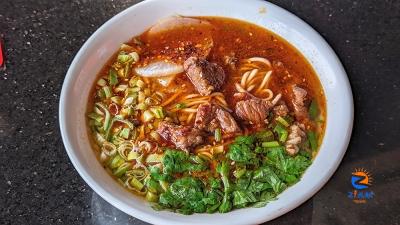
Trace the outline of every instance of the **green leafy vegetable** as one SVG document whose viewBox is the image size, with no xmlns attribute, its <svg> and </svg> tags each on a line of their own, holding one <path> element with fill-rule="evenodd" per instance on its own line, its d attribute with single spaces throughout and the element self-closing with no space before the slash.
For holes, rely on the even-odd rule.
<svg viewBox="0 0 400 225">
<path fill-rule="evenodd" d="M 229 151 L 227 155 L 231 160 L 245 164 L 256 164 L 257 162 L 257 156 L 255 152 L 253 152 L 255 137 L 253 136 L 241 136 L 236 138 L 234 143 L 232 143 L 229 147 Z"/>
<path fill-rule="evenodd" d="M 165 174 L 180 173 L 186 172 L 189 171 L 201 171 L 206 169 L 208 167 L 204 164 L 199 164 L 192 162 L 188 156 L 188 155 L 181 151 L 175 150 L 167 149 L 164 156 L 163 161 L 163 167 L 164 165 L 163 171 Z"/>
<path fill-rule="evenodd" d="M 318 116 L 319 112 L 318 105 L 315 99 L 313 100 L 312 100 L 311 104 L 310 104 L 308 112 L 309 112 L 309 115 L 312 120 L 315 120 Z"/>
<path fill-rule="evenodd" d="M 319 148 L 318 147 L 316 133 L 312 131 L 308 131 L 310 132 L 307 132 L 308 139 L 312 150 L 315 151 Z"/>
<path fill-rule="evenodd" d="M 191 177 L 185 177 L 176 180 L 170 187 L 166 192 L 161 194 L 159 199 L 159 203 L 162 207 L 171 208 L 183 214 L 201 213 L 207 210 L 206 204 L 203 200 L 205 196 L 203 191 L 204 187 L 201 181 L 195 178 Z"/>
</svg>

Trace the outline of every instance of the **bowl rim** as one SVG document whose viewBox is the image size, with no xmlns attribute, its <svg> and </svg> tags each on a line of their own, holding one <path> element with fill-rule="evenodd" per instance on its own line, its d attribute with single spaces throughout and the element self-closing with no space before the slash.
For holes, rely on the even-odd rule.
<svg viewBox="0 0 400 225">
<path fill-rule="evenodd" d="M 66 117 L 66 104 L 68 97 L 68 92 L 71 87 L 73 79 L 76 73 L 76 65 L 81 58 L 84 57 L 84 53 L 90 48 L 92 43 L 100 33 L 108 29 L 112 24 L 115 21 L 129 13 L 134 12 L 136 8 L 151 3 L 163 0 L 147 0 L 131 6 L 109 19 L 92 34 L 82 46 L 74 58 L 68 70 L 62 87 L 59 104 L 59 121 L 61 134 L 64 145 L 68 155 L 73 165 L 80 175 L 90 187 L 104 199 L 115 207 L 128 214 L 150 223 L 159 224 L 183 224 L 188 223 L 180 220 L 172 221 L 164 221 L 158 216 L 156 211 L 149 213 L 131 207 L 129 209 L 125 206 L 111 193 L 106 192 L 87 172 L 80 162 L 70 141 L 70 137 L 67 131 L 66 126 L 67 122 Z M 325 50 L 326 54 L 330 56 L 339 71 L 338 76 L 342 76 L 344 83 L 343 91 L 347 97 L 347 113 L 348 118 L 346 118 L 349 122 L 345 128 L 345 138 L 341 146 L 341 152 L 337 155 L 335 164 L 329 168 L 326 175 L 320 179 L 319 183 L 311 188 L 303 195 L 302 199 L 292 202 L 290 206 L 277 211 L 267 216 L 259 216 L 253 219 L 247 220 L 247 223 L 259 223 L 276 218 L 292 210 L 313 196 L 319 190 L 323 187 L 337 169 L 345 153 L 351 137 L 354 117 L 354 109 L 352 91 L 345 71 L 337 55 L 321 35 L 305 22 L 290 12 L 269 2 L 258 0 L 240 0 L 237 2 L 256 2 L 268 8 L 272 8 L 284 14 L 297 23 L 306 28 L 312 33 L 319 43 Z M 227 221 L 233 224 L 245 224 L 241 222 Z M 302 50 L 297 50 L 303 54 Z"/>
</svg>

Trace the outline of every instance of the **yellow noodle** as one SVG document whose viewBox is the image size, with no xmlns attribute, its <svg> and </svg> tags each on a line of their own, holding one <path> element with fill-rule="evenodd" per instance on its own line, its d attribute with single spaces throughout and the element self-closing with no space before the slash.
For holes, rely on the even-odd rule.
<svg viewBox="0 0 400 225">
<path fill-rule="evenodd" d="M 161 106 L 165 106 L 167 105 L 177 98 L 183 91 L 181 90 L 179 91 L 174 94 L 168 99 L 161 104 Z"/>
<path fill-rule="evenodd" d="M 279 94 L 275 96 L 276 97 L 272 100 L 272 104 L 274 105 L 279 101 L 282 96 L 280 93 Z"/>
<path fill-rule="evenodd" d="M 261 62 L 269 66 L 271 66 L 271 64 L 269 60 L 265 58 L 261 57 L 254 57 L 247 59 L 249 62 Z"/>
<path fill-rule="evenodd" d="M 254 69 L 254 71 L 253 69 L 248 77 L 247 82 L 250 82 L 257 74 L 259 70 L 258 69 Z"/>
<path fill-rule="evenodd" d="M 216 97 L 215 98 L 224 105 L 227 106 L 227 103 L 223 97 L 218 96 Z"/>
<path fill-rule="evenodd" d="M 219 92 L 215 92 L 210 95 L 211 97 L 218 96 L 224 96 L 223 93 Z"/>
<path fill-rule="evenodd" d="M 260 82 L 262 78 L 261 76 L 256 76 L 252 81 L 247 84 L 249 86 L 254 85 Z"/>
<path fill-rule="evenodd" d="M 190 113 L 186 121 L 188 125 L 194 117 L 195 113 L 191 113 L 191 115 Z"/>
<path fill-rule="evenodd" d="M 200 94 L 191 94 L 184 96 L 183 100 L 184 99 L 188 99 L 201 96 Z"/>
<path fill-rule="evenodd" d="M 193 105 L 197 105 L 209 102 L 210 101 L 204 100 L 198 100 L 200 101 L 195 101 L 187 103 L 183 103 L 188 107 L 193 106 Z"/>
<path fill-rule="evenodd" d="M 261 84 L 258 89 L 258 91 L 262 90 L 264 87 L 268 82 L 272 73 L 272 71 L 268 71 L 265 75 L 263 80 Z"/>
<path fill-rule="evenodd" d="M 247 90 L 248 92 L 252 91 L 255 87 L 255 85 L 252 85 L 248 87 Z"/>
<path fill-rule="evenodd" d="M 193 113 L 197 112 L 197 109 L 189 108 L 183 108 L 185 109 L 181 109 L 181 112 L 189 113 Z"/>
<path fill-rule="evenodd" d="M 259 93 L 260 94 L 267 93 L 268 95 L 269 96 L 263 99 L 267 100 L 271 100 L 273 97 L 273 92 L 269 89 L 264 89 L 260 91 L 255 92 L 257 93 L 255 94 Z"/>
<path fill-rule="evenodd" d="M 245 87 L 246 82 L 248 75 L 249 77 L 250 71 L 248 71 L 244 73 L 241 80 L 241 83 L 240 83 L 242 87 Z"/>
<path fill-rule="evenodd" d="M 205 100 L 209 100 L 210 98 L 209 96 L 205 96 L 203 97 L 199 97 L 188 99 L 186 99 L 183 103 L 187 104 L 191 102 Z"/>
<path fill-rule="evenodd" d="M 246 92 L 246 91 L 242 86 L 241 87 L 239 83 L 235 83 L 235 86 L 238 92 Z"/>
</svg>

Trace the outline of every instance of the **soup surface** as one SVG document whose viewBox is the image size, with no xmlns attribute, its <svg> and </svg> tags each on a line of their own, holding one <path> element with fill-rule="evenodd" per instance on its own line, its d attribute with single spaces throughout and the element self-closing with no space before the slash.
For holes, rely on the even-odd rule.
<svg viewBox="0 0 400 225">
<path fill-rule="evenodd" d="M 323 136 L 326 114 L 326 103 L 321 85 L 313 69 L 302 55 L 286 41 L 266 29 L 238 20 L 216 17 L 172 17 L 161 21 L 139 36 L 124 44 L 102 69 L 88 101 L 88 129 L 93 141 L 93 147 L 105 169 L 118 181 L 131 192 L 143 196 L 157 210 L 170 210 L 184 214 L 225 212 L 244 207 L 261 207 L 272 201 L 287 188 L 300 180 L 303 173 L 311 163 L 317 152 Z"/>
</svg>

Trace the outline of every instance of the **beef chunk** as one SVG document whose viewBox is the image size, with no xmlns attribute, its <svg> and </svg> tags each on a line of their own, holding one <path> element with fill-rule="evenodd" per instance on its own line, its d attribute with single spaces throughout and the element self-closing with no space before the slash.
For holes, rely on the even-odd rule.
<svg viewBox="0 0 400 225">
<path fill-rule="evenodd" d="M 259 125 L 263 124 L 267 122 L 266 120 L 269 112 L 274 105 L 280 100 L 281 96 L 279 93 L 272 101 L 257 98 L 251 95 L 244 95 L 241 97 L 245 97 L 246 100 L 242 100 L 236 103 L 235 110 L 236 115 L 241 119 L 250 123 L 251 124 Z M 251 98 L 248 96 L 252 96 Z"/>
<path fill-rule="evenodd" d="M 304 141 L 306 137 L 305 128 L 304 124 L 302 124 L 297 122 L 290 126 L 290 130 L 288 138 L 285 144 L 286 152 L 290 155 L 294 155 L 298 153 L 299 149 L 298 145 Z"/>
<path fill-rule="evenodd" d="M 255 125 L 263 124 L 267 121 L 264 121 L 267 119 L 268 113 L 272 106 L 269 101 L 265 101 L 261 99 L 251 99 L 249 100 L 240 101 L 236 104 L 235 111 L 236 115 L 241 119 L 247 121 L 251 124 L 257 124 Z"/>
<path fill-rule="evenodd" d="M 248 92 L 237 92 L 239 93 L 235 93 L 233 96 L 235 102 L 243 101 L 246 100 L 255 99 L 257 98 L 250 93 Z"/>
<path fill-rule="evenodd" d="M 238 125 L 232 115 L 228 112 L 219 106 L 214 104 L 206 103 L 207 104 L 202 104 L 198 107 L 195 122 L 195 127 L 199 129 L 208 131 L 209 132 L 214 132 L 216 128 L 221 128 L 224 133 L 235 133 L 241 131 Z"/>
<path fill-rule="evenodd" d="M 157 132 L 166 140 L 172 142 L 178 148 L 182 150 L 188 150 L 204 142 L 201 130 L 187 126 L 177 125 L 170 122 L 163 121 L 159 125 Z"/>
<path fill-rule="evenodd" d="M 199 93 L 204 96 L 210 95 L 214 91 L 218 91 L 224 83 L 225 78 L 225 74 L 223 69 L 218 65 L 214 63 L 211 63 L 206 60 L 195 57 L 189 57 L 184 63 L 184 69 L 187 75 Z"/>
<path fill-rule="evenodd" d="M 220 107 L 218 107 L 215 112 L 216 118 L 218 121 L 220 125 L 223 132 L 226 133 L 236 133 L 241 131 L 238 125 L 232 115 L 228 112 Z"/>
<path fill-rule="evenodd" d="M 287 106 L 284 101 L 281 100 L 277 105 L 273 107 L 273 112 L 274 112 L 276 116 L 280 116 L 282 117 L 286 116 L 289 112 L 289 110 Z"/>
<path fill-rule="evenodd" d="M 307 110 L 305 103 L 307 96 L 307 91 L 297 86 L 293 86 L 292 90 L 293 92 L 293 98 L 292 102 L 295 115 L 297 120 L 301 120 L 306 118 L 308 117 Z"/>
</svg>

